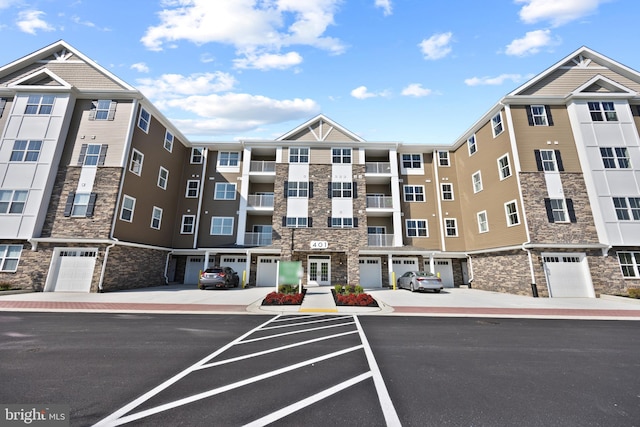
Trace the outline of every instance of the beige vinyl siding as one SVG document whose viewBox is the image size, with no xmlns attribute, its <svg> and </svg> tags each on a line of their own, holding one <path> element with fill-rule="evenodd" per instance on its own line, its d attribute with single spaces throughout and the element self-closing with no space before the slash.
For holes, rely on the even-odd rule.
<svg viewBox="0 0 640 427">
<path fill-rule="evenodd" d="M 24 77 L 46 68 L 68 83 L 80 90 L 108 90 L 115 91 L 127 89 L 96 69 L 85 63 L 76 63 L 61 61 L 59 62 L 51 62 L 46 64 L 38 63 L 34 63 L 4 77 L 0 81 L 0 85 L 7 85 Z"/>
<path fill-rule="evenodd" d="M 299 132 L 287 138 L 288 141 L 309 141 L 316 142 L 321 141 L 329 143 L 332 142 L 357 142 L 356 139 L 334 128 L 329 124 L 323 121 L 321 127 L 319 122 L 314 123 L 308 128 L 300 130 Z"/>
<path fill-rule="evenodd" d="M 558 69 L 519 94 L 520 95 L 552 96 L 567 95 L 597 75 L 601 75 L 635 91 L 640 91 L 640 83 L 635 82 L 610 70 L 595 67 L 584 68 Z"/>
<path fill-rule="evenodd" d="M 327 147 L 317 148 L 319 147 L 310 148 L 309 161 L 310 164 L 320 164 L 327 165 L 332 163 L 331 148 Z"/>
<path fill-rule="evenodd" d="M 441 249 L 440 229 L 441 225 L 438 216 L 438 208 L 436 200 L 437 196 L 436 191 L 436 184 L 430 175 L 432 171 L 431 167 L 425 164 L 425 175 L 401 175 L 400 189 L 401 195 L 401 210 L 404 214 L 401 220 L 402 234 L 405 245 L 428 249 L 438 250 Z M 428 226 L 428 237 L 407 237 L 406 222 L 407 219 L 418 220 L 423 219 L 427 220 Z M 426 202 L 404 202 L 404 194 L 403 189 L 404 185 L 424 185 Z M 429 179 L 432 182 L 424 182 Z"/>
<path fill-rule="evenodd" d="M 182 249 L 185 248 L 190 248 L 193 246 L 194 234 L 181 234 L 182 215 L 198 215 L 198 204 L 199 198 L 185 198 L 187 181 L 192 180 L 200 181 L 202 176 L 202 164 L 190 164 L 191 153 L 191 149 L 181 146 L 183 167 L 180 179 L 180 189 L 178 193 L 178 198 L 176 212 L 176 218 L 173 229 L 173 247 Z M 174 140 L 174 153 L 177 145 Z M 199 192 L 202 192 L 202 188 L 200 188 Z"/>
</svg>

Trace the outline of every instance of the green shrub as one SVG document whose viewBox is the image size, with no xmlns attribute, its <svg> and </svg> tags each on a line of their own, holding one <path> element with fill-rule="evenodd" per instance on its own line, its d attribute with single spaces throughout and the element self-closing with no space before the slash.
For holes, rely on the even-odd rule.
<svg viewBox="0 0 640 427">
<path fill-rule="evenodd" d="M 284 285 L 279 285 L 278 287 L 278 291 L 279 293 L 288 294 L 297 294 L 298 292 L 299 286 L 297 285 L 292 285 L 286 284 Z"/>
<path fill-rule="evenodd" d="M 358 285 L 356 285 L 354 289 L 354 290 L 356 294 L 360 294 L 364 292 L 364 288 L 362 286 Z"/>
<path fill-rule="evenodd" d="M 343 285 L 339 284 L 335 284 L 337 285 L 334 285 L 334 290 L 336 293 L 337 294 L 342 294 L 343 290 Z"/>
<path fill-rule="evenodd" d="M 345 288 L 345 294 L 354 294 L 355 292 L 355 285 L 346 285 Z"/>
<path fill-rule="evenodd" d="M 640 288 L 628 288 L 628 293 L 629 297 L 634 298 L 640 299 Z"/>
</svg>

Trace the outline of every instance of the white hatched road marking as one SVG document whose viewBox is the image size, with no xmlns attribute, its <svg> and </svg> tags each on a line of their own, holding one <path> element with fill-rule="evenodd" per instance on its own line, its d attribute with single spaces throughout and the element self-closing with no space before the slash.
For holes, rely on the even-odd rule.
<svg viewBox="0 0 640 427">
<path fill-rule="evenodd" d="M 401 426 L 400 422 L 366 337 L 356 315 L 330 317 L 314 315 L 301 316 L 296 318 L 279 315 L 242 335 L 156 387 L 98 422 L 96 427 L 121 425 L 223 393 L 329 359 L 360 350 L 364 351 L 369 367 L 369 371 L 342 382 L 260 418 L 246 425 L 253 427 L 267 425 L 305 408 L 367 379 L 372 378 L 387 426 Z M 137 407 L 173 385 L 191 373 L 200 370 L 261 356 L 267 354 L 294 348 L 356 333 L 359 334 L 361 344 L 320 356 L 210 390 L 147 409 L 136 413 L 130 413 Z M 235 346 L 304 332 L 317 331 L 345 325 L 355 325 L 357 330 L 307 340 L 245 355 L 209 363 L 214 358 Z M 351 321 L 333 325 L 311 328 L 253 339 L 244 340 L 256 332 L 332 321 L 350 319 Z M 269 325 L 286 321 L 290 321 L 287 325 L 269 326 Z M 304 320 L 321 316 L 325 318 L 308 322 Z M 290 323 L 293 319 L 304 321 Z"/>
</svg>

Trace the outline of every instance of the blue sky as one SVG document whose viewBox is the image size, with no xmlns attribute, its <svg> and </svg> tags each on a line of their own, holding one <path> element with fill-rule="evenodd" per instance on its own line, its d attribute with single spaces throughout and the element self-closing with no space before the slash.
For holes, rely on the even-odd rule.
<svg viewBox="0 0 640 427">
<path fill-rule="evenodd" d="M 124 1 L 64 0 L 0 0 L 0 32 L 4 41 L 0 56 L 0 64 L 10 63 L 61 38 L 133 86 L 139 88 L 190 140 L 227 141 L 243 138 L 274 139 L 321 112 L 366 140 L 449 145 L 504 95 L 575 50 L 584 45 L 636 70 L 640 70 L 636 31 L 640 3 L 636 0 L 463 0 L 438 1 L 418 0 L 165 0 Z"/>
</svg>

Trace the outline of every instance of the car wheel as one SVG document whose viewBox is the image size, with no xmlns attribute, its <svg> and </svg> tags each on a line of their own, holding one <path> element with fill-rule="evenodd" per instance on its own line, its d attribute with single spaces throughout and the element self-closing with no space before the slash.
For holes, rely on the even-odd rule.
<svg viewBox="0 0 640 427">
<path fill-rule="evenodd" d="M 412 281 L 410 284 L 410 290 L 411 292 L 415 292 L 414 285 Z"/>
<path fill-rule="evenodd" d="M 199 289 L 204 290 L 206 289 L 204 285 L 200 284 L 198 286 Z"/>
<path fill-rule="evenodd" d="M 436 293 L 440 293 L 441 290 L 439 289 L 434 289 L 435 294 Z"/>
</svg>

